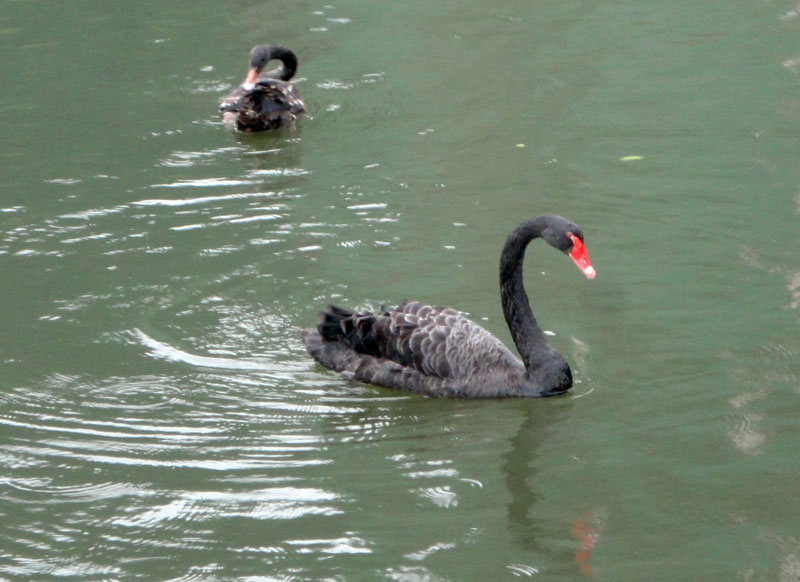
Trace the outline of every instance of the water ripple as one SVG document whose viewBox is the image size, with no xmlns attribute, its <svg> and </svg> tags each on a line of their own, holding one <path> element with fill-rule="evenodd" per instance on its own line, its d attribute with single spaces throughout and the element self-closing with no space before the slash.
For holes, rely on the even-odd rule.
<svg viewBox="0 0 800 582">
<path fill-rule="evenodd" d="M 762 391 L 740 394 L 728 400 L 734 411 L 726 415 L 728 421 L 731 426 L 728 431 L 728 436 L 736 448 L 747 455 L 756 455 L 763 452 L 763 447 L 767 439 L 767 434 L 759 427 L 764 419 L 762 414 L 748 411 L 747 407 L 752 403 L 766 397 L 766 393 Z"/>
<path fill-rule="evenodd" d="M 333 554 L 369 554 L 373 552 L 368 546 L 367 541 L 360 537 L 354 535 L 347 537 L 343 537 L 332 539 L 309 539 L 287 540 L 286 544 L 294 548 L 298 552 L 306 554 L 312 553 Z"/>
<path fill-rule="evenodd" d="M 416 490 L 416 493 L 422 497 L 430 500 L 435 506 L 442 508 L 453 508 L 458 506 L 458 495 L 447 486 L 443 486 L 441 487 L 433 487 Z"/>
<path fill-rule="evenodd" d="M 211 150 L 193 151 L 175 151 L 166 159 L 161 162 L 161 165 L 168 167 L 179 167 L 194 166 L 199 163 L 208 162 L 213 162 L 220 154 L 235 153 L 241 153 L 244 149 L 240 147 L 224 147 Z"/>
<path fill-rule="evenodd" d="M 182 179 L 175 182 L 154 184 L 149 187 L 154 188 L 202 188 L 224 186 L 239 186 L 255 184 L 256 182 L 252 180 L 233 179 L 225 178 L 207 178 L 203 179 Z"/>
<path fill-rule="evenodd" d="M 411 560 L 417 561 L 421 561 L 436 553 L 443 551 L 454 549 L 457 545 L 454 543 L 447 543 L 439 542 L 425 549 L 407 554 L 404 557 Z"/>
<path fill-rule="evenodd" d="M 275 196 L 276 192 L 251 192 L 247 193 L 241 193 L 176 199 L 144 199 L 132 203 L 138 206 L 157 206 L 174 207 L 189 206 L 201 204 L 206 204 L 225 201 L 251 199 L 270 198 Z"/>
<path fill-rule="evenodd" d="M 113 519 L 112 524 L 130 527 L 153 527 L 165 521 L 180 520 L 198 522 L 238 517 L 254 519 L 295 519 L 309 515 L 333 516 L 343 513 L 342 509 L 331 504 L 343 501 L 340 495 L 317 488 L 283 487 L 238 492 L 203 491 L 183 493 L 176 499 L 155 507 L 147 507 L 142 511 L 130 517 Z"/>
<path fill-rule="evenodd" d="M 270 364 L 245 360 L 206 356 L 194 355 L 157 340 L 138 329 L 134 329 L 133 333 L 144 346 L 150 349 L 150 355 L 155 358 L 163 359 L 173 362 L 184 363 L 199 367 L 235 370 L 249 370 L 279 373 L 284 375 L 288 372 L 287 367 L 295 370 L 305 368 L 300 363 L 291 364 L 285 363 L 278 367 Z"/>
<path fill-rule="evenodd" d="M 77 503 L 92 502 L 127 496 L 148 496 L 152 494 L 145 489 L 132 483 L 108 482 L 61 486 L 55 486 L 45 485 L 40 482 L 32 483 L 27 480 L 19 479 L 7 483 L 11 488 L 21 494 L 37 494 L 33 503 L 41 503 L 39 495 L 47 496 L 47 503 L 55 504 L 65 502 L 73 502 Z M 16 502 L 25 502 L 25 497 L 16 497 Z"/>
<path fill-rule="evenodd" d="M 540 572 L 538 568 L 531 566 L 523 564 L 512 564 L 507 566 L 508 570 L 514 575 L 519 577 L 523 576 L 528 577 L 532 577 L 536 575 Z"/>
</svg>

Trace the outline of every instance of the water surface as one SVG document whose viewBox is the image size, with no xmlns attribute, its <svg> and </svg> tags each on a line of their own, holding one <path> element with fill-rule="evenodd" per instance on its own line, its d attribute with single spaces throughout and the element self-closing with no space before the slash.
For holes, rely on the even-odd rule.
<svg viewBox="0 0 800 582">
<path fill-rule="evenodd" d="M 3 516 L 0 576 L 12 580 L 512 580 L 797 580 L 800 575 L 796 453 L 799 422 L 800 188 L 800 11 L 794 1 L 648 5 L 632 2 L 505 3 L 217 2 L 119 4 L 0 1 L 3 144 L 0 148 L 0 291 L 3 337 L 0 347 L 0 512 Z M 536 314 L 572 367 L 577 383 L 567 397 L 529 401 L 438 401 L 343 380 L 311 362 L 298 338 L 325 302 L 371 308 L 409 298 L 454 306 L 509 342 L 498 303 L 497 262 L 504 237 L 518 222 L 548 211 L 580 223 L 598 276 L 590 283 L 565 259 L 541 244 L 530 248 L 525 278 Z M 264 41 L 290 46 L 301 58 L 297 86 L 311 113 L 293 130 L 262 136 L 233 135 L 217 120 L 216 99 L 244 78 L 248 48 Z"/>
</svg>

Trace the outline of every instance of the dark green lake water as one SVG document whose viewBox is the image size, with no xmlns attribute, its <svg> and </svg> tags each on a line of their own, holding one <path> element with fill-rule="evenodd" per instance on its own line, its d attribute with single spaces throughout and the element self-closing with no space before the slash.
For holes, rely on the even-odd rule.
<svg viewBox="0 0 800 582">
<path fill-rule="evenodd" d="M 581 580 L 800 581 L 800 330 L 800 9 L 796 0 L 711 2 L 296 2 L 73 2 L 0 0 L 0 317 L 0 580 L 349 581 Z M 372 308 L 410 298 L 459 308 L 509 343 L 497 291 L 497 260 L 506 234 L 521 220 L 547 211 L 580 223 L 598 277 L 589 282 L 565 259 L 539 243 L 528 252 L 526 280 L 536 314 L 574 370 L 576 385 L 568 396 L 548 400 L 440 401 L 349 382 L 311 362 L 298 338 L 325 302 Z M 290 46 L 301 58 L 296 86 L 311 113 L 293 130 L 262 136 L 236 136 L 220 125 L 215 100 L 243 79 L 249 47 L 262 41 Z"/>
</svg>

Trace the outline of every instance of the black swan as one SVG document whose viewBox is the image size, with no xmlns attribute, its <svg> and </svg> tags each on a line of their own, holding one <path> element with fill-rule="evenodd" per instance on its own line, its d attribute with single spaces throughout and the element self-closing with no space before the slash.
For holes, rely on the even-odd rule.
<svg viewBox="0 0 800 582">
<path fill-rule="evenodd" d="M 549 346 L 532 313 L 524 287 L 522 266 L 526 247 L 534 238 L 542 238 L 553 247 L 567 254 L 590 280 L 596 275 L 583 246 L 583 234 L 576 224 L 560 216 L 544 215 L 522 222 L 507 238 L 500 259 L 500 287 L 502 307 L 511 335 L 521 356 L 522 362 L 497 338 L 453 309 L 405 301 L 398 308 L 374 313 L 356 313 L 330 304 L 320 313 L 317 328 L 303 330 L 303 340 L 310 355 L 322 365 L 365 383 L 408 390 L 436 397 L 463 397 L 474 398 L 551 396 L 565 392 L 572 386 L 571 370 L 561 355 Z"/>
<path fill-rule="evenodd" d="M 224 123 L 229 127 L 245 132 L 256 132 L 287 127 L 293 125 L 297 117 L 305 112 L 305 105 L 290 82 L 297 69 L 297 57 L 291 50 L 282 47 L 267 45 L 258 45 L 251 50 L 248 73 L 241 85 L 219 101 L 219 109 Z M 282 64 L 275 69 L 262 73 L 265 66 L 270 60 L 279 60 Z"/>
</svg>

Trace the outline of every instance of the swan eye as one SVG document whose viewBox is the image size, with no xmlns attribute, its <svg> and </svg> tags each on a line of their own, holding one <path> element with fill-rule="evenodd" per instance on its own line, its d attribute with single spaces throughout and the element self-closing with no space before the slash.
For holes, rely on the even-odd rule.
<svg viewBox="0 0 800 582">
<path fill-rule="evenodd" d="M 577 246 L 581 246 L 582 242 L 580 238 L 573 233 L 571 232 L 567 232 L 566 235 L 567 237 L 570 241 L 573 247 L 577 245 Z"/>
<path fill-rule="evenodd" d="M 567 236 L 571 242 L 572 248 L 570 252 L 578 253 L 582 251 L 584 247 L 583 241 L 576 235 L 568 231 Z"/>
</svg>

